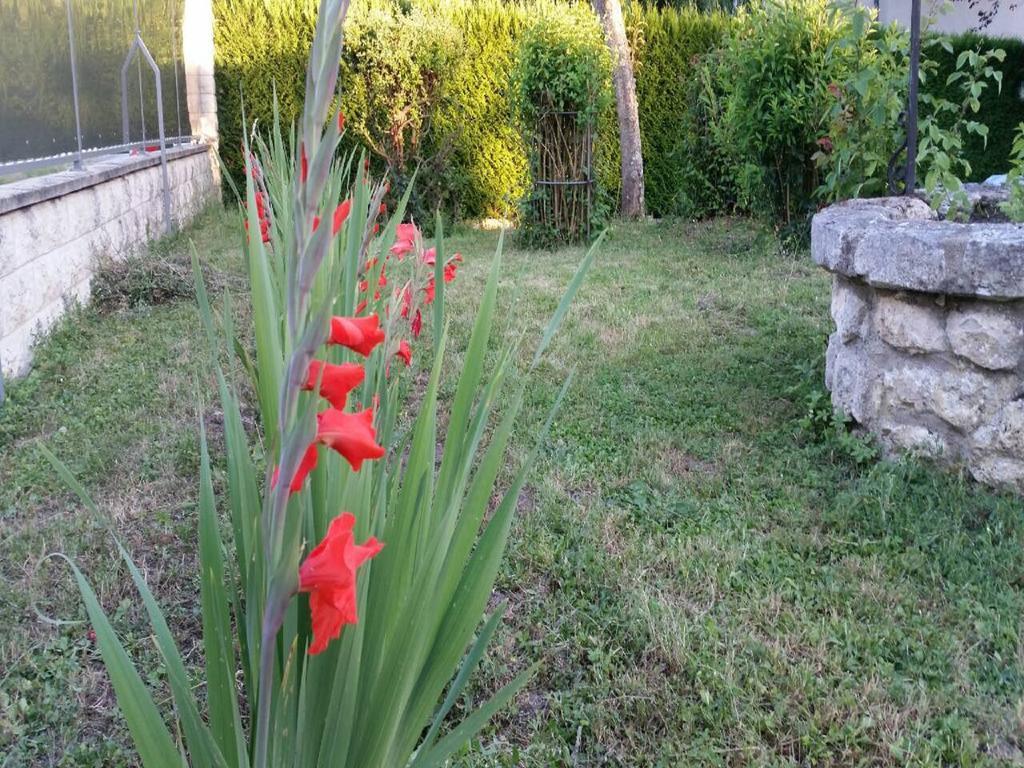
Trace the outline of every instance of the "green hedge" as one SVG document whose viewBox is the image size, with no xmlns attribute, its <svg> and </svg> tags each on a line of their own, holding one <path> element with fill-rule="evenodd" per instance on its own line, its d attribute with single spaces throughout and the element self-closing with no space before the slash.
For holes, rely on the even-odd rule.
<svg viewBox="0 0 1024 768">
<path fill-rule="evenodd" d="M 577 22 L 598 24 L 586 2 L 560 3 L 553 0 L 415 0 L 397 4 L 386 0 L 364 0 L 353 4 L 349 20 L 354 30 L 342 60 L 342 108 L 348 117 L 353 139 L 384 132 L 372 119 L 380 106 L 371 99 L 375 90 L 358 77 L 378 68 L 391 49 L 389 77 L 403 81 L 389 84 L 406 94 L 417 91 L 416 76 L 402 59 L 403 51 L 417 46 L 416 35 L 454 34 L 461 41 L 457 54 L 451 57 L 447 71 L 435 73 L 441 81 L 440 94 L 419 138 L 423 154 L 431 160 L 423 170 L 444 188 L 430 190 L 458 217 L 511 216 L 528 186 L 527 155 L 514 109 L 511 78 L 520 39 L 533 18 L 544 13 L 566 14 Z M 310 0 L 214 0 L 218 106 L 222 149 L 228 169 L 236 175 L 241 167 L 241 104 L 238 93 L 244 94 L 247 118 L 266 125 L 271 119 L 271 90 L 276 86 L 282 118 L 287 124 L 298 116 L 303 92 L 305 59 L 312 37 L 315 3 Z M 384 9 L 409 28 L 393 33 L 406 36 L 401 51 L 381 40 L 376 47 L 359 26 L 377 21 Z"/>
<path fill-rule="evenodd" d="M 728 29 L 730 17 L 720 13 L 706 14 L 691 8 L 678 9 L 630 6 L 627 23 L 634 60 L 644 161 L 646 202 L 649 213 L 656 216 L 672 215 L 703 216 L 725 207 L 728 197 L 720 179 L 726 174 L 722 159 L 708 140 L 697 96 L 699 84 L 696 76 L 701 59 L 718 47 Z"/>
<path fill-rule="evenodd" d="M 938 76 L 926 87 L 931 92 L 955 100 L 960 99 L 953 86 L 946 86 L 945 82 L 948 75 L 955 70 L 956 58 L 963 50 L 1001 48 L 1008 54 L 1000 66 L 1003 73 L 1003 81 L 1001 91 L 991 87 L 982 92 L 979 119 L 989 127 L 987 143 L 974 136 L 969 137 L 966 147 L 966 155 L 972 169 L 972 180 L 983 180 L 992 174 L 1002 174 L 1008 172 L 1011 147 L 1016 126 L 1024 121 L 1024 41 L 1011 38 L 997 38 L 969 33 L 948 38 L 954 48 L 950 54 L 936 46 L 929 53 L 939 64 Z"/>
<path fill-rule="evenodd" d="M 357 146 L 356 138 L 383 131 L 374 121 L 380 110 L 380 87 L 373 79 L 382 65 L 397 83 L 387 84 L 386 92 L 420 95 L 440 84 L 429 96 L 431 115 L 406 133 L 417 147 L 410 165 L 421 163 L 431 183 L 425 194 L 432 200 L 441 200 L 454 216 L 511 216 L 529 185 L 527 151 L 517 119 L 511 78 L 523 32 L 540 14 L 568 14 L 576 23 L 599 24 L 588 3 L 544 0 L 355 0 L 350 16 L 354 25 L 382 9 L 390 20 L 389 40 L 402 40 L 400 47 L 353 29 L 342 66 L 342 105 L 352 125 L 350 146 Z M 702 67 L 701 61 L 714 61 L 736 18 L 691 8 L 658 8 L 632 2 L 626 6 L 627 26 L 635 63 L 649 212 L 655 215 L 707 216 L 734 207 L 737 164 L 733 147 L 724 146 L 709 124 L 716 118 L 699 94 L 717 90 L 716 67 Z M 217 85 L 222 152 L 229 169 L 236 173 L 240 167 L 242 97 L 248 118 L 266 126 L 271 120 L 272 92 L 276 88 L 282 119 L 287 125 L 300 114 L 305 68 L 317 5 L 316 0 L 214 0 Z M 1006 170 L 1013 127 L 1024 120 L 1024 103 L 1019 96 L 1024 80 L 1024 42 L 965 35 L 953 38 L 954 54 L 936 53 L 943 71 L 928 87 L 941 89 L 959 51 L 972 47 L 997 45 L 1007 50 L 1002 93 L 990 89 L 983 95 L 980 119 L 991 127 L 987 149 L 970 142 L 968 152 L 975 179 Z M 599 115 L 595 157 L 596 172 L 609 204 L 616 204 L 619 182 L 617 129 L 613 106 Z M 432 39 L 459 39 L 458 52 L 442 60 L 407 55 L 409 47 Z"/>
</svg>

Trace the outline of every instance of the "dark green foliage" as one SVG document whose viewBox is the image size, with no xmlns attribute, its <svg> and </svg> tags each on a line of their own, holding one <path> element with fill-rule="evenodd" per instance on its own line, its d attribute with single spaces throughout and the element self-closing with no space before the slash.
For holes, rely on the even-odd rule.
<svg viewBox="0 0 1024 768">
<path fill-rule="evenodd" d="M 283 126 L 287 126 L 295 122 L 300 114 L 304 97 L 305 62 L 312 40 L 316 10 L 314 2 L 266 2 L 262 0 L 216 0 L 213 4 L 215 21 L 214 36 L 220 153 L 229 172 L 237 179 L 242 178 L 242 159 L 243 103 L 246 122 L 265 128 L 272 125 L 275 92 Z"/>
<path fill-rule="evenodd" d="M 574 242 L 600 230 L 602 224 L 594 219 L 593 198 L 601 195 L 600 189 L 590 190 L 581 185 L 567 185 L 587 179 L 593 170 L 586 148 L 589 135 L 599 142 L 610 134 L 598 129 L 611 104 L 611 58 L 600 27 L 590 11 L 576 5 L 571 12 L 545 13 L 526 29 L 519 46 L 513 77 L 516 103 L 529 153 L 531 172 L 535 180 L 546 182 L 566 181 L 567 186 L 535 185 L 524 199 L 520 211 L 521 239 L 526 243 L 545 246 L 560 242 Z"/>
<path fill-rule="evenodd" d="M 824 129 L 827 84 L 844 79 L 841 58 L 823 54 L 847 16 L 833 12 L 821 2 L 792 0 L 769 10 L 748 9 L 737 17 L 699 12 L 694 3 L 627 4 L 627 29 L 634 57 L 644 156 L 647 206 L 652 215 L 709 216 L 738 207 L 800 225 L 815 206 L 810 193 L 821 180 L 812 158 Z M 529 185 L 528 157 L 511 81 L 521 40 L 532 19 L 544 14 L 568 20 L 594 33 L 600 29 L 588 3 L 486 0 L 363 0 L 352 9 L 353 29 L 344 55 L 342 104 L 350 125 L 348 148 L 368 145 L 381 167 L 396 156 L 390 140 L 396 112 L 380 107 L 410 108 L 415 118 L 401 128 L 402 161 L 393 172 L 399 183 L 420 166 L 419 188 L 456 218 L 512 215 Z M 232 173 L 240 168 L 242 97 L 249 122 L 269 126 L 275 86 L 284 124 L 296 118 L 303 97 L 304 61 L 313 32 L 314 0 L 215 0 L 218 104 L 220 112 L 221 151 Z M 940 70 L 925 86 L 925 93 L 947 96 L 957 86 L 944 84 L 961 50 L 1003 47 L 1003 89 L 986 88 L 977 119 L 989 126 L 987 149 L 977 136 L 967 137 L 966 154 L 975 180 L 1006 171 L 1014 127 L 1024 120 L 1024 42 L 969 34 L 952 37 L 952 55 L 933 45 L 929 50 Z M 597 114 L 594 165 L 600 188 L 598 207 L 615 209 L 619 184 L 619 156 L 614 104 L 609 103 Z M 365 17 L 374 13 L 388 18 L 387 29 L 366 34 Z M 412 201 L 412 210 L 425 224 L 431 221 L 425 202 Z"/>
<path fill-rule="evenodd" d="M 718 142 L 732 159 L 741 206 L 795 232 L 805 229 L 807 220 L 814 208 L 813 194 L 818 185 L 817 170 L 812 159 L 829 104 L 827 85 L 844 80 L 846 70 L 843 60 L 830 54 L 833 46 L 842 36 L 848 22 L 845 13 L 826 0 L 787 0 L 744 8 L 731 28 L 714 73 L 723 94 L 715 131 Z"/>
<path fill-rule="evenodd" d="M 527 161 L 512 98 L 511 72 L 515 63 L 517 43 L 527 23 L 526 14 L 497 0 L 479 0 L 473 3 L 448 3 L 436 0 L 435 9 L 445 10 L 452 22 L 462 33 L 463 52 L 446 88 L 448 97 L 434 115 L 434 127 L 452 138 L 449 184 L 458 203 L 458 212 L 470 216 L 479 215 L 510 216 L 528 185 Z"/>
<path fill-rule="evenodd" d="M 970 135 L 965 142 L 965 156 L 972 169 L 971 180 L 985 180 L 989 175 L 1007 173 L 1015 127 L 1024 120 L 1024 99 L 1021 95 L 1024 84 L 1024 42 L 1011 38 L 1000 38 L 969 33 L 948 37 L 953 52 L 947 52 L 939 46 L 932 47 L 930 55 L 938 64 L 937 76 L 923 87 L 927 92 L 958 102 L 960 98 L 956 83 L 947 85 L 945 80 L 956 68 L 957 57 L 965 50 L 986 50 L 1001 47 L 1007 54 L 1003 63 L 995 65 L 1004 72 L 1001 91 L 991 84 L 980 94 L 981 108 L 975 119 L 986 124 L 989 130 L 987 144 L 978 136 Z"/>
<path fill-rule="evenodd" d="M 728 30 L 730 17 L 720 13 L 705 14 L 688 7 L 674 9 L 630 6 L 627 23 L 636 70 L 636 81 L 643 149 L 646 205 L 653 216 L 675 215 L 702 217 L 726 209 L 731 201 L 727 180 L 730 176 L 723 157 L 708 136 L 706 112 L 699 94 L 705 82 L 700 76 L 700 61 L 717 47 Z"/>
</svg>

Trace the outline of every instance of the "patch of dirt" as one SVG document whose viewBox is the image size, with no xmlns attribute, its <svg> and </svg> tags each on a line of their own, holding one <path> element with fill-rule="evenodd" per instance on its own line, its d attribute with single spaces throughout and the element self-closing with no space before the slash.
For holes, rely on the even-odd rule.
<svg viewBox="0 0 1024 768">
<path fill-rule="evenodd" d="M 660 469 L 671 478 L 691 478 L 698 477 L 713 478 L 721 475 L 721 469 L 716 462 L 698 458 L 692 454 L 675 448 L 670 447 L 665 449 L 660 457 L 659 464 Z"/>
</svg>

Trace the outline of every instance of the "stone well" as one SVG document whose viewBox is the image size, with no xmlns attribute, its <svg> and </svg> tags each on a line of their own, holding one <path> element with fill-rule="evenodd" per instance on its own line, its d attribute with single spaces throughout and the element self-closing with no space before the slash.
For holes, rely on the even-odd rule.
<svg viewBox="0 0 1024 768">
<path fill-rule="evenodd" d="M 815 261 L 833 274 L 831 313 L 837 327 L 828 342 L 826 381 L 834 405 L 876 436 L 888 453 L 910 451 L 950 464 L 965 465 L 978 481 L 1024 491 L 1024 226 L 990 221 L 963 223 L 941 220 L 922 200 L 905 197 L 850 201 L 832 206 L 815 215 L 812 226 L 812 254 Z"/>
</svg>

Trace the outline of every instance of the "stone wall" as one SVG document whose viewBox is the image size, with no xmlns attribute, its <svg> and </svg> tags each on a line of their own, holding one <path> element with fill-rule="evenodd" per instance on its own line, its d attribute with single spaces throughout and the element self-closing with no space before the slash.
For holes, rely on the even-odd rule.
<svg viewBox="0 0 1024 768">
<path fill-rule="evenodd" d="M 123 257 L 164 233 L 162 170 L 157 153 L 138 156 L 119 155 L 90 160 L 85 171 L 67 171 L 0 186 L 0 372 L 7 377 L 22 375 L 29 368 L 33 341 L 59 318 L 69 304 L 87 299 L 93 270 L 98 257 Z M 184 225 L 220 194 L 207 146 L 197 145 L 168 150 L 168 169 L 172 215 L 176 226 Z"/>
<path fill-rule="evenodd" d="M 908 451 L 967 468 L 978 481 L 1024 490 L 1024 226 L 990 223 L 961 224 L 937 220 L 926 204 L 916 199 L 894 198 L 843 203 L 816 215 L 812 229 L 812 251 L 816 261 L 834 274 L 831 311 L 837 329 L 829 338 L 826 379 L 834 405 L 878 437 L 888 452 Z"/>
</svg>

